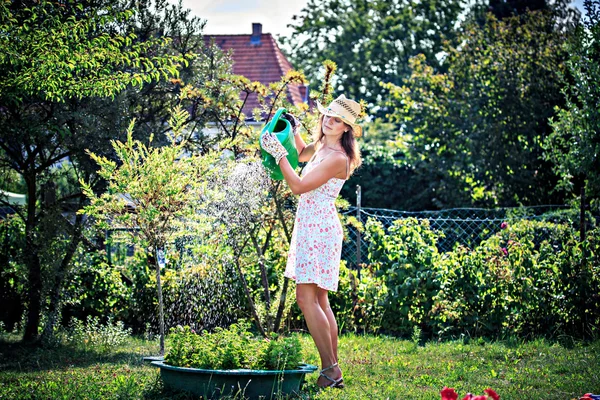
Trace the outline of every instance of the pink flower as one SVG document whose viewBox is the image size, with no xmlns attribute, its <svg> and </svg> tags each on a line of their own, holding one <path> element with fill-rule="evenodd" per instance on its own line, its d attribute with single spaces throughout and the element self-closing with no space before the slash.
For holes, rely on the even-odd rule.
<svg viewBox="0 0 600 400">
<path fill-rule="evenodd" d="M 485 395 L 479 395 L 475 396 L 471 393 L 467 393 L 467 395 L 461 399 L 464 400 L 499 400 L 500 397 L 493 389 L 489 388 L 484 390 L 484 391 L 489 397 Z M 442 400 L 457 400 L 458 396 L 453 388 L 444 387 L 441 392 Z M 586 399 L 585 397 L 581 399 Z"/>
<path fill-rule="evenodd" d="M 494 400 L 499 400 L 500 398 L 500 397 L 493 389 L 489 388 L 485 389 L 484 392 L 488 395 Z"/>
<path fill-rule="evenodd" d="M 500 226 L 502 230 L 503 229 L 506 229 L 508 225 L 506 222 L 502 222 Z"/>
<path fill-rule="evenodd" d="M 457 400 L 458 396 L 459 395 L 455 392 L 454 388 L 449 388 L 445 386 L 440 393 L 441 393 L 441 399 L 444 400 Z"/>
<path fill-rule="evenodd" d="M 505 256 L 508 256 L 508 252 L 507 248 L 503 247 L 501 249 Z"/>
</svg>

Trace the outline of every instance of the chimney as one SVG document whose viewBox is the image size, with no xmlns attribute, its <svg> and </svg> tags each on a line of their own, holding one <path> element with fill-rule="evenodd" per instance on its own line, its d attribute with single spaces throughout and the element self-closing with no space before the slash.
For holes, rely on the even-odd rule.
<svg viewBox="0 0 600 400">
<path fill-rule="evenodd" d="M 299 90 L 302 100 L 303 103 L 307 103 L 308 105 L 309 95 L 309 85 L 299 85 Z"/>
<path fill-rule="evenodd" d="M 252 32 L 251 41 L 250 41 L 252 45 L 260 45 L 261 43 L 262 28 L 262 24 L 260 23 L 253 23 L 252 26 Z"/>
</svg>

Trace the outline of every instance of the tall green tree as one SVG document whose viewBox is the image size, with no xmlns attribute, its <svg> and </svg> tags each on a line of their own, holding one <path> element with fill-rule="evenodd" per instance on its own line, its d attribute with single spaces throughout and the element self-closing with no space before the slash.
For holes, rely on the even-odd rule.
<svg viewBox="0 0 600 400">
<path fill-rule="evenodd" d="M 24 179 L 27 192 L 27 205 L 17 213 L 25 223 L 26 246 L 22 249 L 22 258 L 27 270 L 27 318 L 24 335 L 25 340 L 37 339 L 42 307 L 43 287 L 42 276 L 50 270 L 52 281 L 60 280 L 81 240 L 81 218 L 77 218 L 74 223 L 61 217 L 61 208 L 66 200 L 80 199 L 75 208 L 82 205 L 83 196 L 69 193 L 57 199 L 52 178 L 62 160 L 71 160 L 70 166 L 82 172 L 78 158 L 86 144 L 100 143 L 103 135 L 95 136 L 113 123 L 110 114 L 100 117 L 90 112 L 89 103 L 81 101 L 88 98 L 111 98 L 129 86 L 142 87 L 145 82 L 177 76 L 179 64 L 186 61 L 181 57 L 172 55 L 159 56 L 153 53 L 168 42 L 165 38 L 135 43 L 135 35 L 124 30 L 116 34 L 134 12 L 80 2 L 16 1 L 5 1 L 0 4 L 0 130 L 1 168 L 13 170 Z M 57 240 L 63 244 L 60 254 L 51 254 L 51 240 Z M 53 265 L 45 265 L 45 260 L 56 260 Z M 55 217 L 60 223 L 49 223 Z"/>
<path fill-rule="evenodd" d="M 566 54 L 562 46 L 573 28 L 568 24 L 563 24 L 555 13 L 537 11 L 499 21 L 490 13 L 483 28 L 476 23 L 468 23 L 455 42 L 445 46 L 447 73 L 437 73 L 424 55 L 412 59 L 412 74 L 402 87 L 387 83 L 391 96 L 389 106 L 394 109 L 392 117 L 401 127 L 401 133 L 410 137 L 411 156 L 419 170 L 431 177 L 427 186 L 422 188 L 438 207 L 464 206 L 470 204 L 487 206 L 560 203 L 564 200 L 564 193 L 550 193 L 557 180 L 550 163 L 543 159 L 541 143 L 552 132 L 547 119 L 554 114 L 554 107 L 563 103 L 561 73 L 565 67 Z"/>
<path fill-rule="evenodd" d="M 565 44 L 569 55 L 564 78 L 569 84 L 563 91 L 567 103 L 556 110 L 557 114 L 549 121 L 553 130 L 544 143 L 544 157 L 553 163 L 554 170 L 560 178 L 557 188 L 566 190 L 570 193 L 578 194 L 583 186 L 589 196 L 597 202 L 600 197 L 600 33 L 600 5 L 598 1 L 585 0 L 586 18 L 583 24 L 578 26 L 572 39 Z"/>
<path fill-rule="evenodd" d="M 383 90 L 379 85 L 380 81 L 401 84 L 403 78 L 409 75 L 408 59 L 422 52 L 436 68 L 442 67 L 435 56 L 442 50 L 442 42 L 453 38 L 458 17 L 464 6 L 460 0 L 393 1 L 381 0 L 310 0 L 298 18 L 291 38 L 282 42 L 289 48 L 290 59 L 297 68 L 303 70 L 312 84 L 319 83 L 318 77 L 323 73 L 321 65 L 327 59 L 334 61 L 339 69 L 333 84 L 334 89 L 345 93 L 348 97 L 366 100 L 372 106 L 380 103 Z"/>
<path fill-rule="evenodd" d="M 165 329 L 160 265 L 158 261 L 158 255 L 181 229 L 176 228 L 186 223 L 186 231 L 201 230 L 207 219 L 202 213 L 200 199 L 207 197 L 208 180 L 215 170 L 213 165 L 220 155 L 214 151 L 203 156 L 185 156 L 185 141 L 177 141 L 190 115 L 184 110 L 176 108 L 169 123 L 173 133 L 169 135 L 171 142 L 170 146 L 152 147 L 133 139 L 133 121 L 128 130 L 126 142 L 111 141 L 118 158 L 117 162 L 90 152 L 90 156 L 100 167 L 98 173 L 108 184 L 107 191 L 97 196 L 89 183 L 81 181 L 84 193 L 91 203 L 84 208 L 85 213 L 93 218 L 104 230 L 112 227 L 128 229 L 130 242 L 137 244 L 144 250 L 149 264 L 156 272 L 160 333 L 160 354 L 164 355 Z"/>
</svg>

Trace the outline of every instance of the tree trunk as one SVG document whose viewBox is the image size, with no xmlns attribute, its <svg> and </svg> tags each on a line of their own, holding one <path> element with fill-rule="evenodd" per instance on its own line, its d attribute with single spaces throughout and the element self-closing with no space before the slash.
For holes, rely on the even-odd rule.
<svg viewBox="0 0 600 400">
<path fill-rule="evenodd" d="M 40 322 L 42 285 L 41 276 L 41 267 L 35 235 L 36 225 L 36 202 L 37 198 L 36 181 L 36 173 L 23 174 L 27 187 L 27 215 L 25 227 L 26 242 L 24 258 L 28 271 L 28 296 L 27 319 L 23 339 L 23 341 L 30 342 L 38 340 L 38 330 Z"/>
<path fill-rule="evenodd" d="M 160 266 L 158 262 L 157 257 L 154 253 L 150 253 L 147 257 L 148 264 L 155 266 L 156 274 L 157 287 L 157 291 L 159 311 L 159 323 L 160 345 L 159 355 L 164 357 L 165 349 L 164 343 L 165 341 L 165 332 L 164 313 L 164 309 L 162 291 L 161 279 Z"/>
<path fill-rule="evenodd" d="M 280 301 L 275 320 L 273 328 L 274 332 L 280 332 L 281 330 L 280 326 L 282 321 L 283 313 L 287 296 L 287 292 L 289 284 L 289 278 L 284 278 L 284 282 L 280 296 Z"/>
<path fill-rule="evenodd" d="M 42 334 L 42 342 L 48 342 L 53 338 L 54 330 L 59 313 L 61 296 L 61 289 L 69 267 L 76 251 L 81 241 L 81 235 L 82 215 L 77 214 L 71 240 L 59 267 L 54 276 L 53 286 L 51 290 L 51 297 L 50 301 L 47 321 Z"/>
<path fill-rule="evenodd" d="M 248 300 L 248 304 L 257 328 L 263 337 L 268 337 L 263 327 L 257 312 L 256 307 L 252 299 L 252 295 L 251 294 L 241 267 L 239 263 L 239 259 L 236 257 L 235 261 L 235 265 L 240 276 L 240 279 L 242 283 L 244 291 Z"/>
<path fill-rule="evenodd" d="M 289 284 L 289 278 L 284 277 L 284 281 L 280 296 L 279 304 L 275 319 L 273 328 L 274 332 L 279 332 L 282 321 L 287 295 Z M 275 201 L 277 214 L 283 228 L 285 236 L 289 245 L 291 242 L 291 235 L 288 230 L 285 222 L 285 218 L 280 204 L 277 200 L 276 192 L 273 200 Z"/>
<path fill-rule="evenodd" d="M 251 239 L 255 248 L 257 255 L 259 268 L 261 273 L 261 280 L 264 292 L 266 311 L 266 320 L 265 322 L 267 330 L 272 329 L 271 322 L 271 317 L 270 312 L 271 306 L 271 302 L 267 272 L 261 247 L 259 244 L 257 239 L 251 231 L 250 233 Z"/>
</svg>

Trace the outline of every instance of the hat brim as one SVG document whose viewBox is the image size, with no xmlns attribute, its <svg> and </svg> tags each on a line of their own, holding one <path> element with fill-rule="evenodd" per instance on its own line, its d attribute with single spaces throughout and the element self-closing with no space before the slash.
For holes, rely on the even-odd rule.
<svg viewBox="0 0 600 400">
<path fill-rule="evenodd" d="M 361 137 L 362 135 L 362 127 L 356 123 L 352 123 L 348 121 L 342 116 L 335 112 L 335 111 L 324 108 L 319 101 L 315 101 L 318 109 L 321 114 L 331 116 L 342 118 L 343 122 L 348 125 L 350 125 L 353 129 L 353 133 L 355 137 Z"/>
</svg>

